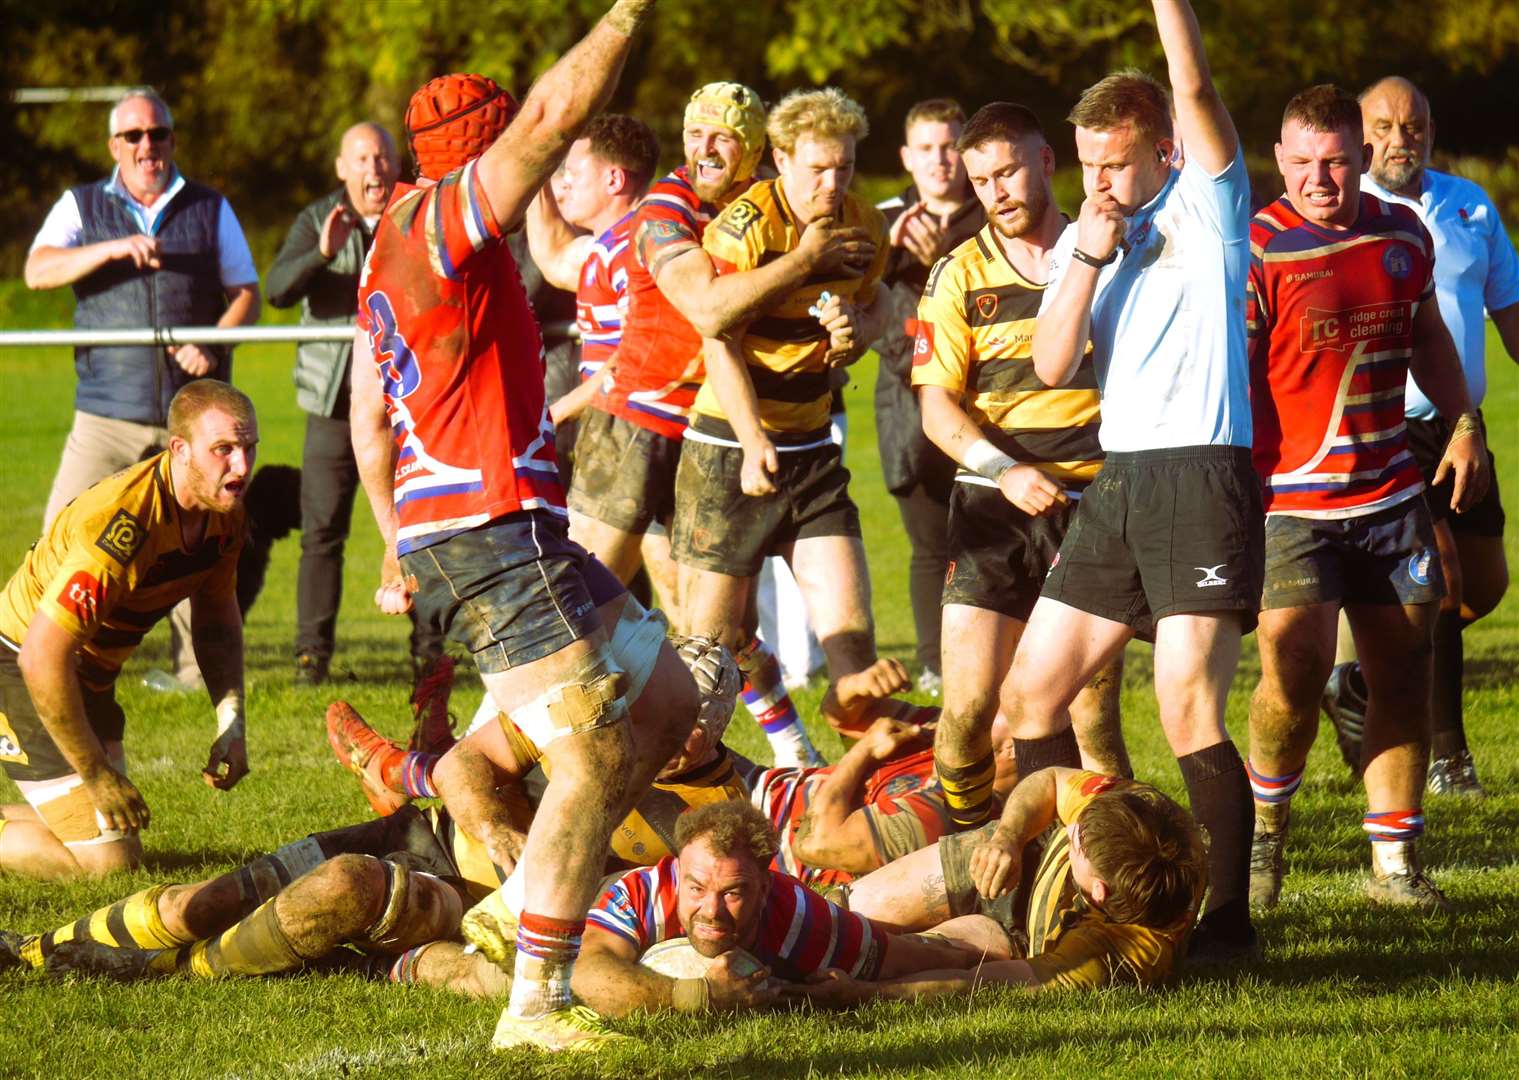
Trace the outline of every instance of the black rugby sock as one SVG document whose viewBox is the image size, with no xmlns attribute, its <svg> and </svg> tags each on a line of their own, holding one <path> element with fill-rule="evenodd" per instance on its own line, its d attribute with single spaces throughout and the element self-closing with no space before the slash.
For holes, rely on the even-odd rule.
<svg viewBox="0 0 1519 1080">
<path fill-rule="evenodd" d="M 1249 860 L 1254 822 L 1254 808 L 1251 790 L 1244 765 L 1233 742 L 1227 740 L 1177 759 L 1187 789 L 1194 818 L 1207 833 L 1209 841 L 1209 892 L 1205 917 L 1216 933 L 1224 937 L 1247 934 L 1249 927 L 1248 902 Z"/>
<path fill-rule="evenodd" d="M 1019 778 L 1026 777 L 1044 768 L 1055 766 L 1073 768 L 1081 768 L 1080 752 L 1073 728 L 1067 727 L 1061 731 L 1043 738 L 1031 739 L 1014 738 L 1014 748 Z"/>
<path fill-rule="evenodd" d="M 1463 624 L 1458 612 L 1441 611 L 1434 628 L 1431 710 L 1431 754 L 1434 759 L 1448 757 L 1467 748 L 1462 713 L 1462 693 L 1464 674 Z"/>
</svg>

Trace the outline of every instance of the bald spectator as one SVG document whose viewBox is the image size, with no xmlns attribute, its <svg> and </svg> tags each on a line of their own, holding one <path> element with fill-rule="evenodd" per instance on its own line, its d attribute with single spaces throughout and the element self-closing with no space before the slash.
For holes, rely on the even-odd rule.
<svg viewBox="0 0 1519 1080">
<path fill-rule="evenodd" d="M 349 430 L 349 368 L 352 345 L 349 341 L 301 343 L 294 373 L 297 402 L 307 415 L 302 460 L 301 509 L 301 556 L 298 574 L 295 681 L 314 686 L 326 681 L 335 646 L 335 625 L 341 598 L 343 557 L 358 479 Z M 381 126 L 364 121 L 349 128 L 343 135 L 334 168 L 342 185 L 301 210 L 267 276 L 268 301 L 277 309 L 301 304 L 302 325 L 350 326 L 355 318 L 358 281 L 379 218 L 399 176 L 399 158 L 392 135 Z M 442 652 L 442 636 L 436 629 L 417 625 L 414 617 L 411 652 L 418 671 Z"/>
<path fill-rule="evenodd" d="M 239 221 L 224 196 L 183 176 L 173 162 L 177 146 L 171 110 L 153 88 L 139 87 L 127 90 L 108 114 L 108 149 L 117 166 L 109 178 L 70 188 L 53 206 L 32 244 L 23 270 L 27 286 L 37 290 L 71 286 L 76 294 L 75 327 L 82 330 L 245 325 L 257 320 L 260 308 L 257 274 Z M 231 382 L 231 347 L 187 344 L 178 346 L 77 346 L 75 416 L 45 510 L 44 529 L 65 505 L 96 482 L 168 448 L 167 407 L 179 387 L 204 376 Z M 186 688 L 202 681 L 189 647 L 188 607 L 181 607 L 173 617 L 175 677 Z"/>
</svg>

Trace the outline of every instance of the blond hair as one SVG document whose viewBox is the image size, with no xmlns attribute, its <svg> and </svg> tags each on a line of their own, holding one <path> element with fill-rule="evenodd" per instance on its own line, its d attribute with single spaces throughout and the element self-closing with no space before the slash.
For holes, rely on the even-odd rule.
<svg viewBox="0 0 1519 1080">
<path fill-rule="evenodd" d="M 819 139 L 839 139 L 850 137 L 857 141 L 864 139 L 869 133 L 869 123 L 863 108 L 837 88 L 828 87 L 812 91 L 794 91 L 781 100 L 770 112 L 767 122 L 767 132 L 773 146 L 788 155 L 794 152 L 797 143 L 804 134 Z"/>
</svg>

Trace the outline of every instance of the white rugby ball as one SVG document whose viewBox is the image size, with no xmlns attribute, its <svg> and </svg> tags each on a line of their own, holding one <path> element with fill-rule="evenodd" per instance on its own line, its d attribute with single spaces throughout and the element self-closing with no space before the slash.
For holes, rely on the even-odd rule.
<svg viewBox="0 0 1519 1080">
<path fill-rule="evenodd" d="M 700 953 L 691 945 L 687 936 L 661 941 L 649 949 L 640 958 L 640 964 L 670 978 L 699 978 L 705 975 L 709 967 L 716 960 Z M 736 948 L 730 951 L 734 955 L 733 968 L 736 975 L 747 975 L 759 970 L 764 966 L 751 954 L 741 948 Z"/>
</svg>

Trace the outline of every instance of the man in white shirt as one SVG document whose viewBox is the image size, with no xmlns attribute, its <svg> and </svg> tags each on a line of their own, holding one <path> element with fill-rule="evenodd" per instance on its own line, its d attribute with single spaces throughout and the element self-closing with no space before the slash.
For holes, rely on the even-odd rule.
<svg viewBox="0 0 1519 1080">
<path fill-rule="evenodd" d="M 1261 491 L 1250 464 L 1251 427 L 1244 310 L 1248 255 L 1249 186 L 1238 136 L 1209 76 L 1197 22 L 1186 0 L 1153 0 L 1174 99 L 1175 133 L 1164 87 L 1140 72 L 1118 71 L 1087 90 L 1071 114 L 1087 197 L 1078 217 L 1057 243 L 1033 341 L 1034 364 L 1041 381 L 1058 388 L 1075 376 L 1089 337 L 1102 399 L 1103 469 L 1089 486 L 1044 585 L 1002 691 L 1002 710 L 1012 721 L 1020 774 L 1080 763 L 1067 707 L 1082 687 L 1135 636 L 1153 637 L 1159 715 L 1187 786 L 1194 815 L 1211 837 L 1209 899 L 1191 951 L 1216 958 L 1249 955 L 1259 947 L 1248 913 L 1248 862 L 1254 811 L 1244 765 L 1224 726 L 1224 708 L 1244 633 L 1255 626 L 1264 562 Z M 1171 167 L 1178 138 L 1186 144 L 1185 166 Z"/>
<path fill-rule="evenodd" d="M 260 309 L 258 278 L 245 237 L 229 204 L 220 194 L 184 178 L 173 163 L 176 144 L 171 111 L 154 90 L 144 87 L 128 90 L 110 112 L 108 146 L 117 166 L 109 178 L 67 190 L 50 211 L 28 254 L 23 277 L 32 290 L 72 286 L 76 295 L 75 326 L 81 329 L 118 329 L 211 324 L 230 327 L 256 322 Z M 99 480 L 168 448 L 167 409 L 176 390 L 193 379 L 208 376 L 231 382 L 231 349 L 189 344 L 177 346 L 78 346 L 75 350 L 77 385 L 74 420 L 46 506 L 44 528 L 68 502 Z M 199 683 L 199 673 L 188 648 L 188 612 L 177 611 L 173 622 L 176 675 L 182 684 Z"/>
<path fill-rule="evenodd" d="M 1363 192 L 1413 209 L 1436 243 L 1435 284 L 1439 306 L 1460 355 L 1470 397 L 1479 410 L 1485 393 L 1486 309 L 1510 356 L 1519 361 L 1519 258 L 1489 195 L 1475 182 L 1428 168 L 1435 128 L 1427 98 L 1414 84 L 1397 76 L 1376 81 L 1360 95 L 1364 138 L 1374 148 L 1369 177 L 1362 180 Z M 1496 476 L 1482 499 L 1463 513 L 1454 512 L 1450 482 L 1434 485 L 1433 478 L 1452 430 L 1421 390 L 1410 383 L 1405 404 L 1409 447 L 1425 474 L 1426 493 L 1446 580 L 1446 595 L 1436 622 L 1429 792 L 1480 798 L 1484 796 L 1466 740 L 1462 713 L 1463 653 L 1461 631 L 1497 607 L 1508 586 L 1508 574 L 1503 541 L 1505 517 Z M 1335 669 L 1325 693 L 1325 708 L 1334 720 L 1347 759 L 1358 761 L 1366 690 L 1357 664 L 1344 662 Z"/>
</svg>

